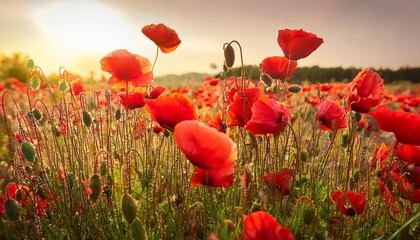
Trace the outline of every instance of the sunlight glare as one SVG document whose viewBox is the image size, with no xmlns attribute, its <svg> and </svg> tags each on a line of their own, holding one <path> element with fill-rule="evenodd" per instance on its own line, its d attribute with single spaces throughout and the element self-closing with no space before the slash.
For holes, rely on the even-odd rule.
<svg viewBox="0 0 420 240">
<path fill-rule="evenodd" d="M 139 39 L 138 35 L 132 33 L 135 33 L 118 13 L 105 5 L 95 1 L 70 1 L 55 3 L 41 10 L 37 17 L 37 22 L 40 26 L 50 37 L 54 39 L 61 45 L 74 51 L 81 52 L 107 52 L 125 45 L 130 41 Z"/>
</svg>

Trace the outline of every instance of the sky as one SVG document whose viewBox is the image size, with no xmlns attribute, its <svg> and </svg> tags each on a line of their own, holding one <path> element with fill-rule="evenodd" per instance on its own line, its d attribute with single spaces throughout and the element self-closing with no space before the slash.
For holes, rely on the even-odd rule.
<svg viewBox="0 0 420 240">
<path fill-rule="evenodd" d="M 277 42 L 278 30 L 287 28 L 292 29 L 302 29 L 324 39 L 324 43 L 308 57 L 298 61 L 298 66 L 377 68 L 386 68 L 397 69 L 403 66 L 420 67 L 420 1 L 416 0 L 280 0 L 239 0 L 235 1 L 219 0 L 17 0 L 0 0 L 0 52 L 7 55 L 17 52 L 28 54 L 46 73 L 58 73 L 60 67 L 64 67 L 69 71 L 86 76 L 92 71 L 101 75 L 100 58 L 115 50 L 124 49 L 147 58 L 153 63 L 156 51 L 155 44 L 140 32 L 144 25 L 163 23 L 176 31 L 182 42 L 178 49 L 168 54 L 160 53 L 154 71 L 155 76 L 193 72 L 214 73 L 221 70 L 223 61 L 223 44 L 235 40 L 241 44 L 245 65 L 257 65 L 265 58 L 271 56 L 284 56 Z M 237 60 L 234 66 L 239 66 L 239 50 L 236 46 Z M 216 64 L 217 69 L 209 68 L 212 63 Z"/>
</svg>

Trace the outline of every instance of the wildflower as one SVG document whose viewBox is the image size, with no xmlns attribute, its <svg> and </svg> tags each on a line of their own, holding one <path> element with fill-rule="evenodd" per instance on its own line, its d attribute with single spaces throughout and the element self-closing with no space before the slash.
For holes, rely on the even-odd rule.
<svg viewBox="0 0 420 240">
<path fill-rule="evenodd" d="M 383 80 L 378 74 L 373 71 L 369 69 L 364 69 L 357 75 L 349 85 L 349 95 L 347 99 L 349 105 L 351 109 L 357 112 L 364 113 L 369 112 L 371 108 L 378 106 L 381 102 L 384 96 L 384 85 Z"/>
<path fill-rule="evenodd" d="M 181 41 L 178 36 L 178 35 L 175 30 L 172 29 L 161 23 L 159 24 L 153 24 L 145 26 L 142 29 L 142 33 L 156 44 L 160 49 L 163 53 L 169 53 L 173 51 L 180 45 Z"/>
<path fill-rule="evenodd" d="M 107 72 L 113 75 L 108 79 L 108 83 L 114 87 L 125 87 L 127 82 L 132 85 L 136 87 L 141 87 L 149 85 L 153 80 L 153 74 L 150 69 L 151 65 L 148 59 L 135 54 L 133 54 L 124 49 L 125 50 L 116 50 L 110 53 L 101 59 L 101 66 L 102 70 Z"/>
<path fill-rule="evenodd" d="M 230 127 L 237 126 L 244 127 L 251 117 L 252 113 L 251 108 L 255 101 L 257 100 L 260 93 L 260 88 L 249 88 L 245 90 L 245 93 L 236 89 L 237 88 L 232 88 L 228 94 L 228 102 L 231 104 L 228 110 L 227 115 L 227 125 Z"/>
<path fill-rule="evenodd" d="M 411 145 L 407 144 L 398 143 L 395 150 L 398 157 L 404 161 L 410 164 L 415 164 L 420 165 L 420 146 Z"/>
<path fill-rule="evenodd" d="M 213 128 L 207 126 L 197 121 L 191 120 L 193 121 L 185 121 L 179 124 L 175 129 L 174 136 L 176 144 L 185 155 L 188 160 L 195 166 L 207 170 L 215 170 L 227 160 L 236 156 L 236 145 L 229 137 Z"/>
<path fill-rule="evenodd" d="M 258 99 L 253 105 L 251 109 L 252 111 L 252 116 L 246 125 L 245 129 L 250 131 L 253 135 L 262 134 L 274 134 L 279 132 L 283 130 L 285 123 L 287 123 L 289 119 L 289 109 L 275 100 L 269 98 L 265 95 L 261 94 Z"/>
<path fill-rule="evenodd" d="M 315 34 L 303 31 L 302 29 L 298 30 L 283 29 L 278 31 L 278 37 L 277 39 L 278 43 L 286 57 L 292 61 L 301 59 L 306 57 L 310 55 L 314 51 L 324 42 L 322 38 L 317 37 Z"/>
<path fill-rule="evenodd" d="M 317 113 L 317 118 L 323 130 L 335 130 L 333 131 L 340 129 L 347 128 L 348 120 L 348 116 L 345 112 L 344 108 L 340 107 L 337 103 L 334 102 L 329 100 L 325 100 L 319 105 Z"/>
<path fill-rule="evenodd" d="M 237 157 L 237 146 L 232 140 L 223 133 L 218 132 L 217 130 L 194 120 L 180 122 L 175 128 L 174 135 L 175 141 L 180 150 L 184 153 L 187 159 L 196 167 L 191 182 L 191 186 L 201 185 L 217 187 L 227 187 L 233 185 L 235 168 L 235 161 Z"/>
<path fill-rule="evenodd" d="M 128 92 L 128 98 L 125 96 L 127 96 L 125 92 L 122 92 L 120 93 L 121 103 L 126 109 L 131 109 L 131 110 L 144 107 L 145 105 L 145 101 L 144 103 L 145 97 L 145 92 L 139 91 L 135 91 L 137 92 Z"/>
<path fill-rule="evenodd" d="M 192 103 L 189 98 L 185 95 L 180 93 L 172 93 L 170 94 L 162 95 L 155 99 L 145 99 L 147 112 L 151 115 L 151 117 L 163 127 L 173 131 L 176 125 L 181 122 L 185 120 L 191 120 L 195 119 L 195 111 Z"/>
<path fill-rule="evenodd" d="M 283 196 L 289 195 L 291 190 L 293 177 L 293 170 L 291 170 L 286 168 L 280 173 L 274 173 L 272 172 L 263 176 L 263 180 L 265 184 L 266 184 L 270 187 L 274 187 Z"/>
<path fill-rule="evenodd" d="M 152 89 L 152 90 L 149 94 L 148 98 L 155 99 L 159 97 L 164 91 L 165 93 L 166 88 L 161 86 L 157 86 Z"/>
<path fill-rule="evenodd" d="M 364 211 L 366 207 L 366 199 L 364 195 L 353 192 L 335 192 L 329 195 L 332 200 L 337 206 L 337 207 L 344 215 L 349 216 L 353 216 L 357 214 L 362 214 Z"/>
<path fill-rule="evenodd" d="M 74 95 L 77 97 L 81 94 L 80 93 L 85 91 L 83 83 L 82 83 L 81 79 L 78 79 L 74 81 L 69 85 L 71 85 L 71 89 Z"/>
<path fill-rule="evenodd" d="M 383 104 L 373 111 L 369 113 L 376 121 L 377 125 L 379 126 L 380 130 L 384 131 L 393 132 L 396 138 L 400 143 L 407 144 L 416 145 L 420 145 L 420 138 L 417 136 L 420 136 L 420 115 L 412 113 L 403 112 L 399 111 L 389 110 Z"/>
<path fill-rule="evenodd" d="M 291 62 L 290 68 L 289 65 L 289 59 L 288 59 L 284 57 L 276 56 L 272 56 L 274 57 L 268 57 L 266 58 L 261 62 L 260 67 L 263 73 L 267 74 L 273 79 L 277 79 L 284 80 L 292 75 L 297 66 L 297 62 L 295 61 Z"/>
<path fill-rule="evenodd" d="M 262 239 L 269 240 L 281 239 L 288 240 L 293 240 L 294 236 L 288 228 L 280 225 L 271 215 L 265 212 L 261 211 L 257 211 L 252 213 L 245 218 L 243 225 L 243 240 L 258 240 Z"/>
</svg>

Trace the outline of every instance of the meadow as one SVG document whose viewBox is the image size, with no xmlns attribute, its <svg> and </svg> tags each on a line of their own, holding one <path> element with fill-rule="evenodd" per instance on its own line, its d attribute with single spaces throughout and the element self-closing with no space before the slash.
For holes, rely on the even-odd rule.
<svg viewBox="0 0 420 240">
<path fill-rule="evenodd" d="M 153 70 L 160 54 L 169 54 L 181 44 L 176 31 L 162 24 L 153 24 L 143 27 L 143 34 L 157 44 L 156 57 L 153 62 L 139 55 L 123 50 L 115 50 L 99 60 L 103 71 L 109 73 L 110 78 L 87 84 L 60 68 L 58 83 L 52 85 L 32 59 L 27 62 L 28 80 L 24 83 L 11 79 L 1 89 L 2 123 L 0 177 L 0 235 L 2 239 L 420 239 L 420 89 L 419 85 L 386 86 L 381 76 L 371 69 L 362 69 L 350 82 L 334 83 L 304 83 L 299 85 L 290 81 L 299 60 L 310 56 L 325 41 L 315 34 L 299 30 L 279 29 L 277 42 L 285 56 L 266 57 L 260 64 L 261 78 L 253 81 L 243 62 L 241 44 L 234 40 L 223 45 L 224 71 L 218 76 L 204 76 L 199 85 L 186 83 L 164 87 L 154 83 Z M 240 67 L 240 74 L 232 74 L 232 67 Z"/>
</svg>

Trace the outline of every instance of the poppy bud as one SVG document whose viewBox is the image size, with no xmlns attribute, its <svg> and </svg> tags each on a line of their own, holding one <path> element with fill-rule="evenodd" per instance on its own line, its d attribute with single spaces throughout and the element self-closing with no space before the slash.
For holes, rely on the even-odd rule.
<svg viewBox="0 0 420 240">
<path fill-rule="evenodd" d="M 91 176 L 89 186 L 90 190 L 92 191 L 89 197 L 93 204 L 94 203 L 98 200 L 98 199 L 100 195 L 101 191 L 101 180 L 99 175 L 95 174 Z"/>
<path fill-rule="evenodd" d="M 21 145 L 21 149 L 24 157 L 28 162 L 32 162 L 31 163 L 35 161 L 35 148 L 33 144 L 29 142 L 23 142 Z"/>
<path fill-rule="evenodd" d="M 139 219 L 137 217 L 133 222 L 131 226 L 132 234 L 132 238 L 138 240 L 144 240 L 148 239 L 148 238 L 144 229 L 143 225 Z"/>
<path fill-rule="evenodd" d="M 121 110 L 119 109 L 117 109 L 115 113 L 115 118 L 117 122 L 121 117 Z"/>
<path fill-rule="evenodd" d="M 31 89 L 36 90 L 38 90 L 40 86 L 40 80 L 37 76 L 33 76 L 30 81 L 31 83 Z"/>
<path fill-rule="evenodd" d="M 17 221 L 19 218 L 20 213 L 20 209 L 17 201 L 13 199 L 10 198 L 5 201 L 4 207 L 6 215 L 11 221 Z"/>
<path fill-rule="evenodd" d="M 88 128 L 91 127 L 92 121 L 92 117 L 90 113 L 86 111 L 83 111 L 82 116 L 84 125 Z"/>
<path fill-rule="evenodd" d="M 262 73 L 264 74 L 261 74 L 260 78 L 262 82 L 269 87 L 271 87 L 273 80 L 268 74 Z"/>
<path fill-rule="evenodd" d="M 102 177 L 106 175 L 106 161 L 102 161 L 100 165 L 100 174 Z"/>
<path fill-rule="evenodd" d="M 32 111 L 32 116 L 37 120 L 41 120 L 42 118 L 42 114 L 38 108 L 34 108 Z"/>
<path fill-rule="evenodd" d="M 41 186 L 41 187 L 38 188 L 37 193 L 42 200 L 44 200 L 48 198 L 48 196 L 47 192 L 45 188 Z"/>
<path fill-rule="evenodd" d="M 313 221 L 315 218 L 315 208 L 311 206 L 309 206 L 305 208 L 303 214 L 303 220 L 306 225 L 310 225 Z"/>
<path fill-rule="evenodd" d="M 290 86 L 286 89 L 290 92 L 294 93 L 298 93 L 302 91 L 302 87 L 299 85 L 292 85 Z"/>
<path fill-rule="evenodd" d="M 23 199 L 24 195 L 23 191 L 21 190 L 23 189 L 18 188 L 15 193 L 15 200 L 19 201 Z"/>
<path fill-rule="evenodd" d="M 60 80 L 58 84 L 59 88 L 59 91 L 64 92 L 68 89 L 68 84 L 66 80 L 62 79 L 63 80 Z"/>
<path fill-rule="evenodd" d="M 344 131 L 342 137 L 341 145 L 343 148 L 347 148 L 349 139 L 349 136 L 348 131 Z"/>
<path fill-rule="evenodd" d="M 129 194 L 127 193 L 125 193 L 122 198 L 122 205 L 121 203 L 122 210 L 124 217 L 129 224 L 132 224 L 136 218 L 137 206 L 136 200 Z"/>
<path fill-rule="evenodd" d="M 224 51 L 225 63 L 226 67 L 230 68 L 234 65 L 235 57 L 235 53 L 233 47 L 232 48 L 231 44 L 227 44 L 225 48 L 224 47 Z"/>
<path fill-rule="evenodd" d="M 302 149 L 300 152 L 300 161 L 305 162 L 308 160 L 309 156 L 309 154 L 307 150 L 306 149 Z"/>
<path fill-rule="evenodd" d="M 71 172 L 67 174 L 67 180 L 70 188 L 73 188 L 76 184 L 76 178 L 74 174 L 75 173 L 71 173 Z"/>
</svg>

